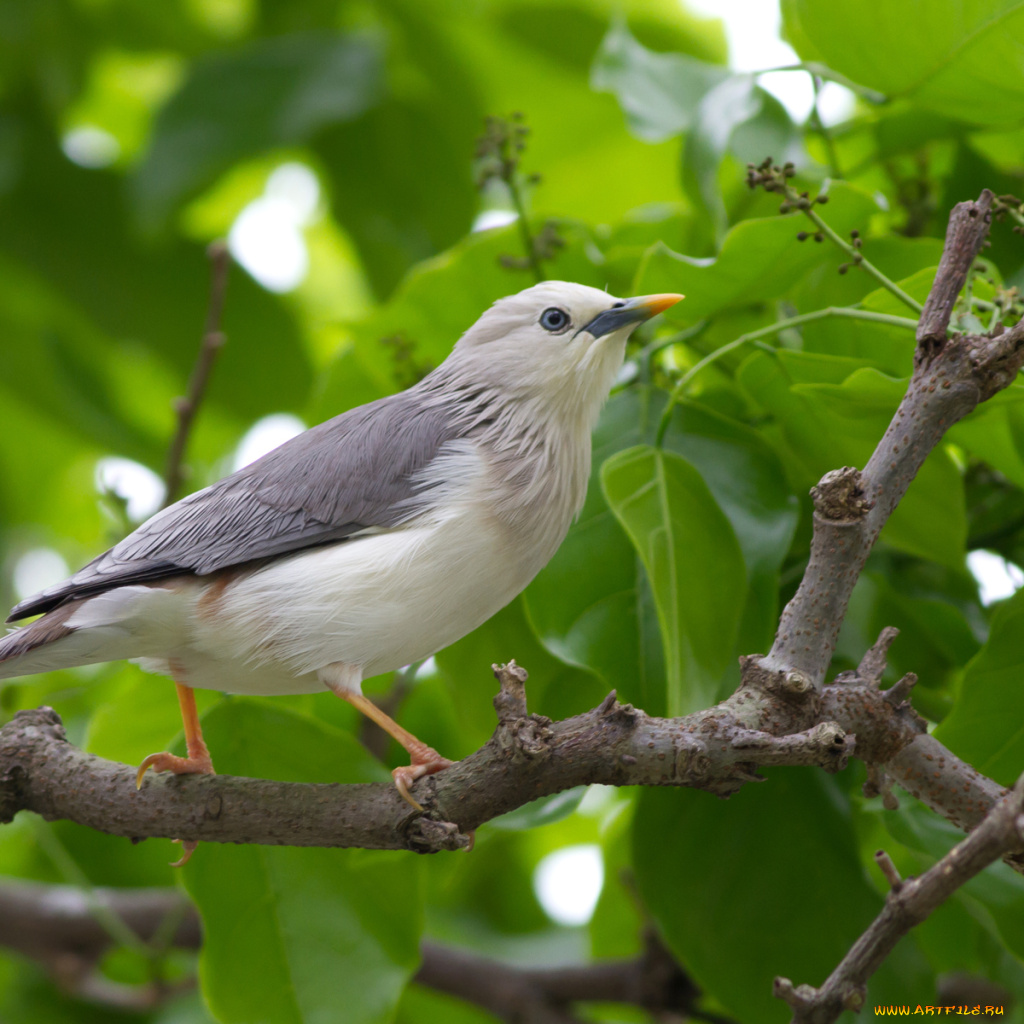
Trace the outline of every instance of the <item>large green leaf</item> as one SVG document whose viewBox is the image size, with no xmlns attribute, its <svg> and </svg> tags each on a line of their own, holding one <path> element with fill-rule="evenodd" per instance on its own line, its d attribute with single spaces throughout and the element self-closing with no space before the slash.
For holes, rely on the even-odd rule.
<svg viewBox="0 0 1024 1024">
<path fill-rule="evenodd" d="M 1007 786 L 1012 785 L 1024 767 L 1024 688 L 1021 684 L 1021 666 L 1024 662 L 1024 590 L 998 606 L 993 617 L 988 640 L 966 669 L 957 699 L 950 713 L 936 729 L 936 737 L 980 772 Z"/>
<path fill-rule="evenodd" d="M 200 962 L 200 975 L 206 1000 L 220 1022 L 242 1024 L 326 1024 L 340 1019 L 357 1024 L 388 1021 L 417 962 L 422 913 L 415 858 L 400 852 L 202 844 L 183 871 L 184 880 L 203 917 L 205 939 Z M 234 699 L 216 706 L 203 720 L 204 732 L 220 772 L 307 782 L 364 782 L 388 777 L 351 735 L 311 719 L 277 709 L 270 701 Z"/>
<path fill-rule="evenodd" d="M 381 86 L 381 69 L 377 46 L 367 37 L 297 34 L 257 42 L 198 60 L 185 82 L 157 116 L 152 142 L 135 178 L 135 199 L 143 222 L 160 225 L 182 202 L 207 187 L 235 162 L 278 148 L 302 142 L 326 125 L 359 117 L 377 101 Z"/>
<path fill-rule="evenodd" d="M 855 836 L 835 784 L 813 769 L 772 770 L 767 785 L 749 786 L 725 802 L 709 794 L 691 790 L 647 789 L 640 794 L 633 831 L 633 865 L 644 904 L 687 971 L 741 1021 L 788 1021 L 791 1011 L 772 996 L 772 979 L 779 974 L 798 983 L 821 984 L 883 903 L 867 883 L 857 856 Z M 759 921 L 770 941 L 750 942 L 751 926 Z"/>
<path fill-rule="evenodd" d="M 595 90 L 613 92 L 625 114 L 631 131 L 645 141 L 658 142 L 687 131 L 701 99 L 711 88 L 729 77 L 728 69 L 678 53 L 660 53 L 647 49 L 634 38 L 623 21 L 618 21 L 607 33 L 595 58 L 591 72 L 591 85 Z"/>
<path fill-rule="evenodd" d="M 569 663 L 585 665 L 618 690 L 622 699 L 635 701 L 653 714 L 666 712 L 663 657 L 650 587 L 636 552 L 605 500 L 598 479 L 603 462 L 624 449 L 652 439 L 664 404 L 664 393 L 633 386 L 613 396 L 603 412 L 594 437 L 594 469 L 583 511 L 554 558 L 524 593 L 530 619 L 547 648 Z M 784 484 L 781 467 L 773 450 L 752 429 L 702 407 L 682 403 L 675 410 L 664 444 L 696 468 L 735 532 L 746 564 L 749 592 L 738 639 L 744 650 L 756 650 L 771 639 L 777 604 L 777 571 L 788 549 L 796 520 L 795 501 Z M 592 557 L 595 550 L 603 552 L 600 561 Z"/>
<path fill-rule="evenodd" d="M 1019 0 L 930 0 L 926 5 L 914 0 L 852 0 L 839 4 L 826 0 L 783 0 L 784 29 L 803 59 L 820 60 L 857 82 L 894 97 L 907 96 L 920 106 L 969 123 L 988 125 L 1019 124 L 1024 116 L 1024 76 L 1018 56 L 1024 41 L 1024 4 Z"/>
<path fill-rule="evenodd" d="M 778 618 L 778 573 L 791 544 L 798 518 L 798 503 L 786 485 L 783 469 L 776 455 L 764 438 L 747 426 L 704 407 L 684 402 L 677 406 L 665 438 L 665 446 L 685 458 L 699 473 L 733 528 L 746 564 L 749 591 L 738 637 L 739 654 L 761 650 L 770 642 Z"/>
<path fill-rule="evenodd" d="M 757 352 L 743 364 L 738 375 L 739 382 L 778 420 L 791 457 L 791 471 L 809 486 L 830 470 L 846 465 L 863 467 L 884 433 L 905 391 L 906 383 L 888 377 L 849 358 L 779 350 L 773 353 Z M 903 550 L 957 568 L 962 565 L 966 532 L 962 474 L 946 450 L 940 446 L 928 458 L 881 534 L 886 541 Z"/>
<path fill-rule="evenodd" d="M 667 669 L 669 715 L 685 714 L 707 706 L 714 700 L 722 674 L 730 661 L 747 589 L 746 571 L 741 550 L 734 531 L 698 472 L 680 456 L 645 445 L 613 455 L 602 467 L 601 480 L 606 500 L 628 533 L 642 559 L 650 581 L 661 628 Z"/>
</svg>

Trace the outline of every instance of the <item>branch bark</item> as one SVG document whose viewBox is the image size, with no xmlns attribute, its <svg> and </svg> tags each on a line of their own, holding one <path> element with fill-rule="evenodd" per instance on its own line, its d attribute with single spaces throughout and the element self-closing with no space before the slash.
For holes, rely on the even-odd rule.
<svg viewBox="0 0 1024 1024">
<path fill-rule="evenodd" d="M 758 776 L 762 765 L 815 765 L 833 773 L 843 768 L 854 751 L 877 772 L 929 764 L 928 779 L 914 784 L 924 801 L 962 828 L 974 827 L 1005 792 L 929 737 L 898 686 L 881 692 L 876 678 L 851 675 L 826 688 L 820 699 L 797 678 L 796 692 L 743 690 L 718 707 L 678 719 L 659 719 L 615 700 L 614 692 L 596 709 L 558 723 L 527 713 L 523 670 L 514 663 L 494 669 L 502 686 L 495 700 L 500 722 L 489 743 L 464 760 L 417 783 L 414 793 L 428 811 L 418 813 L 388 784 L 296 784 L 225 776 L 151 776 L 140 791 L 134 790 L 134 769 L 84 753 L 67 742 L 59 717 L 49 708 L 20 712 L 0 730 L 0 822 L 10 821 L 19 810 L 31 810 L 50 820 L 65 818 L 112 834 L 132 838 L 159 837 L 279 845 L 377 848 L 430 852 L 463 848 L 473 830 L 491 819 L 539 797 L 584 784 L 688 786 L 727 796 Z M 821 720 L 807 730 L 794 729 L 812 699 Z M 777 736 L 761 727 L 769 720 Z"/>
</svg>

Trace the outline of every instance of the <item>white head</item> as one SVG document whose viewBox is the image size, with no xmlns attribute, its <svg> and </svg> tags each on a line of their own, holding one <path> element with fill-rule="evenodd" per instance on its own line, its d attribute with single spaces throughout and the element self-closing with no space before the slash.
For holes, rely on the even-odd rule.
<svg viewBox="0 0 1024 1024">
<path fill-rule="evenodd" d="M 627 336 L 641 323 L 679 301 L 682 295 L 668 294 L 621 300 L 595 288 L 568 282 L 548 281 L 496 301 L 458 341 L 446 367 L 523 400 L 539 400 L 548 408 L 556 408 L 593 422 L 623 361 Z"/>
</svg>

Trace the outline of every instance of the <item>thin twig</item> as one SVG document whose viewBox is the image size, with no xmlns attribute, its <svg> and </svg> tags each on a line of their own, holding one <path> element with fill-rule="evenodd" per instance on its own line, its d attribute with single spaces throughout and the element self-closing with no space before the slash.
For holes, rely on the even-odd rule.
<svg viewBox="0 0 1024 1024">
<path fill-rule="evenodd" d="M 211 288 L 204 331 L 200 347 L 189 381 L 187 395 L 176 400 L 174 406 L 177 417 L 177 428 L 169 449 L 164 476 L 166 490 L 164 508 L 176 500 L 184 480 L 184 459 L 191 430 L 206 389 L 216 358 L 226 339 L 220 329 L 231 257 L 224 241 L 216 241 L 209 246 L 207 252 L 211 267 Z"/>
</svg>

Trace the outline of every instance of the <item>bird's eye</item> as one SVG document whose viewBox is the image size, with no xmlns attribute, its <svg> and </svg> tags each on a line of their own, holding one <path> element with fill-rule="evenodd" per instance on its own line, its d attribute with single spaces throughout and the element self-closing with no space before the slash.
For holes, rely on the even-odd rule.
<svg viewBox="0 0 1024 1024">
<path fill-rule="evenodd" d="M 563 310 L 556 307 L 550 307 L 542 313 L 539 321 L 542 327 L 549 331 L 554 332 L 562 331 L 570 325 L 570 316 Z"/>
</svg>

